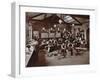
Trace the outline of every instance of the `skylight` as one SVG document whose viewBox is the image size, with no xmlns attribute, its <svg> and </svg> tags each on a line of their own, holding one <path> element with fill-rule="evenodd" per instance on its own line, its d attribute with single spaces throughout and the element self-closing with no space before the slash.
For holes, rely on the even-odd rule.
<svg viewBox="0 0 100 80">
<path fill-rule="evenodd" d="M 68 15 L 64 17 L 64 21 L 68 23 L 74 22 L 75 20 L 70 16 Z"/>
</svg>

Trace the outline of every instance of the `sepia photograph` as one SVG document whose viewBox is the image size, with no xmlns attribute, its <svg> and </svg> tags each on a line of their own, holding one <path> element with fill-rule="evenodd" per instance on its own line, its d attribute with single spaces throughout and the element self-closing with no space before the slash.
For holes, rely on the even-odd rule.
<svg viewBox="0 0 100 80">
<path fill-rule="evenodd" d="M 90 26 L 89 28 L 90 21 L 90 17 L 89 15 L 75 14 L 68 14 L 52 13 L 48 13 L 30 12 L 25 12 L 25 67 L 37 67 L 52 66 L 77 65 L 86 65 L 90 64 L 90 38 Z"/>
</svg>

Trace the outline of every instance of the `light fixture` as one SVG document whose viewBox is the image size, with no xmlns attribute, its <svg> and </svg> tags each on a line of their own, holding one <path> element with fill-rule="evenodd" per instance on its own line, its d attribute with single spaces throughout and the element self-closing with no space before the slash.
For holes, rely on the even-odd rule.
<svg viewBox="0 0 100 80">
<path fill-rule="evenodd" d="M 56 28 L 56 26 L 58 25 L 54 24 L 54 28 Z"/>
<path fill-rule="evenodd" d="M 59 24 L 63 23 L 62 22 L 61 18 L 60 20 L 59 18 Z"/>
<path fill-rule="evenodd" d="M 66 28 L 64 28 L 64 31 L 66 31 Z"/>
<path fill-rule="evenodd" d="M 75 26 L 75 24 L 72 24 L 72 26 Z"/>
<path fill-rule="evenodd" d="M 42 29 L 44 32 L 46 30 L 44 26 Z"/>
<path fill-rule="evenodd" d="M 52 31 L 53 29 L 51 26 L 50 30 Z"/>
</svg>

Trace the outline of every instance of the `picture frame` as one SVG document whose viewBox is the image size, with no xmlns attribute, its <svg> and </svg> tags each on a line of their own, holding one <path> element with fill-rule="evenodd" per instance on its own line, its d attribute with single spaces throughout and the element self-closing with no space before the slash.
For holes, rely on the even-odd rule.
<svg viewBox="0 0 100 80">
<path fill-rule="evenodd" d="M 95 58 L 96 60 L 95 53 L 94 55 L 95 51 L 94 44 L 95 46 L 95 40 L 93 36 L 95 36 L 95 31 L 96 33 L 95 27 L 96 25 L 95 20 L 96 16 L 95 18 L 95 13 L 96 9 L 95 8 L 79 7 L 65 6 L 67 7 L 61 7 L 57 6 L 59 7 L 45 6 L 46 5 L 42 6 L 38 5 L 37 6 L 33 4 L 21 3 L 14 2 L 13 4 L 12 2 L 11 13 L 12 16 L 11 20 L 12 18 L 11 27 L 11 35 L 12 39 L 11 37 L 12 42 L 11 57 L 11 75 L 14 77 L 31 76 L 39 76 L 56 75 L 60 75 L 72 73 L 78 73 L 76 72 L 84 73 L 91 72 L 95 71 L 96 65 L 95 66 L 96 61 Z M 89 25 L 90 29 L 90 64 L 86 65 L 72 65 L 66 66 L 68 65 L 58 66 L 42 67 L 36 67 L 26 68 L 25 65 L 25 25 L 26 27 L 25 22 L 25 12 L 32 12 L 47 13 L 51 13 L 68 14 L 74 14 L 85 15 L 89 15 L 90 17 L 90 21 Z"/>
</svg>

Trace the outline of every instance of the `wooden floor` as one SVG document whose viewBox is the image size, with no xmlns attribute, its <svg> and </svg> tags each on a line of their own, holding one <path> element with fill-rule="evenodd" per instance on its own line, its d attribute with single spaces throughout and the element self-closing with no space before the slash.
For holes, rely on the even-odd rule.
<svg viewBox="0 0 100 80">
<path fill-rule="evenodd" d="M 58 56 L 46 57 L 46 59 L 49 67 L 50 66 L 55 66 L 59 65 L 57 66 L 62 65 L 80 65 L 89 64 L 89 52 L 87 51 L 83 53 L 83 54 L 75 56 L 76 55 L 72 56 L 68 56 L 65 58 L 60 58 L 59 60 Z"/>
<path fill-rule="evenodd" d="M 66 65 L 76 65 L 89 64 L 89 52 L 87 51 L 80 55 L 79 55 L 75 56 L 77 55 L 71 56 L 66 56 L 66 58 L 60 58 L 60 60 L 58 56 L 53 56 L 55 55 L 51 56 L 46 56 L 48 55 L 44 52 L 46 51 L 39 51 L 38 58 L 38 59 L 35 65 L 37 65 L 34 67 L 39 66 L 53 66 Z M 30 66 L 33 67 L 35 66 Z"/>
</svg>

